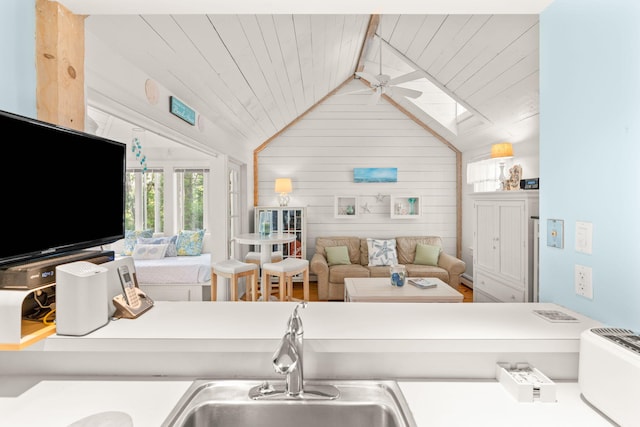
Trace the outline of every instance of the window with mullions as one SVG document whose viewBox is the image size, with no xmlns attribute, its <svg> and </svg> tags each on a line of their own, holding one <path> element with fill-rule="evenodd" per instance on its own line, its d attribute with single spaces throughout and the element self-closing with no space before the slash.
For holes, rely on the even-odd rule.
<svg viewBox="0 0 640 427">
<path fill-rule="evenodd" d="M 179 230 L 196 230 L 205 229 L 208 219 L 208 189 L 209 169 L 201 168 L 179 168 L 174 170 L 176 179 L 178 224 Z"/>
<path fill-rule="evenodd" d="M 156 232 L 164 232 L 164 173 L 162 169 L 157 169 L 149 168 L 143 174 L 142 169 L 127 169 L 126 178 L 125 230 L 135 230 L 152 229 Z"/>
</svg>

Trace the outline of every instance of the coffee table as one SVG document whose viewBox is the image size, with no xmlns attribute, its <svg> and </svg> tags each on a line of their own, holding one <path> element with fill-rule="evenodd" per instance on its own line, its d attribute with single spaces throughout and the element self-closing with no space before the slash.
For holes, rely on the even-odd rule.
<svg viewBox="0 0 640 427">
<path fill-rule="evenodd" d="M 437 287 L 426 289 L 420 289 L 408 283 L 401 287 L 395 287 L 390 285 L 390 278 L 345 278 L 345 302 L 463 302 L 463 295 L 444 282 L 439 279 L 433 278 L 428 279 L 437 282 Z"/>
</svg>

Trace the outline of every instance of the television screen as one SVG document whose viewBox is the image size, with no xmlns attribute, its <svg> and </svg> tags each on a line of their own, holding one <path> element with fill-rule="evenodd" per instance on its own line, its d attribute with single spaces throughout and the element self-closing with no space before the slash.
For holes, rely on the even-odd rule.
<svg viewBox="0 0 640 427">
<path fill-rule="evenodd" d="M 123 143 L 54 125 L 0 110 L 0 128 L 3 134 L 3 155 L 0 161 L 0 176 L 3 213 L 3 242 L 0 246 L 0 266 L 25 263 L 42 258 L 66 254 L 79 250 L 96 247 L 113 242 L 124 237 L 124 223 L 126 147 Z"/>
</svg>

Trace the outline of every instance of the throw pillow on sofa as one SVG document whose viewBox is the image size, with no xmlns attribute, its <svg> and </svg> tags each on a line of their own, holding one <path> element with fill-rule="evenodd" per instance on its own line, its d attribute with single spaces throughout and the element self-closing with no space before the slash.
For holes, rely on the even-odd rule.
<svg viewBox="0 0 640 427">
<path fill-rule="evenodd" d="M 199 230 L 195 231 L 187 230 L 183 230 L 178 235 L 176 246 L 178 256 L 197 256 L 201 254 L 202 250 L 205 230 Z"/>
<path fill-rule="evenodd" d="M 128 256 L 132 255 L 135 246 L 139 237 L 150 238 L 153 236 L 153 229 L 147 229 L 143 230 L 126 230 L 125 233 L 123 255 L 128 255 Z"/>
<path fill-rule="evenodd" d="M 379 239 L 367 238 L 369 266 L 388 266 L 397 265 L 398 261 L 396 247 L 396 239 Z"/>
<path fill-rule="evenodd" d="M 333 247 L 326 247 L 325 249 L 327 256 L 327 261 L 329 266 L 336 265 L 349 265 L 351 264 L 349 256 L 348 249 L 346 246 L 337 246 Z"/>
<path fill-rule="evenodd" d="M 168 243 L 162 244 L 147 244 L 137 243 L 134 248 L 132 255 L 134 259 L 138 260 L 149 259 L 160 259 L 165 257 L 165 254 L 169 245 Z"/>
<path fill-rule="evenodd" d="M 164 256 L 169 257 L 173 257 L 177 256 L 177 249 L 176 245 L 177 241 L 177 234 L 172 236 L 164 237 L 152 237 L 150 238 L 140 237 L 136 240 L 138 244 L 146 244 L 150 245 L 157 244 L 168 244 L 166 252 Z"/>
<path fill-rule="evenodd" d="M 416 252 L 414 262 L 414 264 L 426 265 L 433 266 L 437 266 L 439 257 L 441 251 L 441 247 L 431 245 L 418 243 L 416 246 Z"/>
</svg>

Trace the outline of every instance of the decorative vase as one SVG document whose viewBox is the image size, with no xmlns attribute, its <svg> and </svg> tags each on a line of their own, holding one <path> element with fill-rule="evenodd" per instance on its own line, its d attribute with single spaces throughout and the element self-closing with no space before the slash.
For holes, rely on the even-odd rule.
<svg viewBox="0 0 640 427">
<path fill-rule="evenodd" d="M 395 265 L 391 267 L 390 273 L 391 273 L 390 277 L 391 285 L 393 286 L 400 287 L 404 286 L 406 278 L 407 273 L 405 265 Z"/>
<path fill-rule="evenodd" d="M 415 198 L 409 198 L 408 201 L 410 205 L 409 213 L 410 215 L 414 215 L 416 214 L 415 209 L 415 202 L 418 200 Z"/>
<path fill-rule="evenodd" d="M 270 235 L 271 233 L 271 212 L 261 212 L 260 214 L 259 233 L 262 235 Z"/>
</svg>

